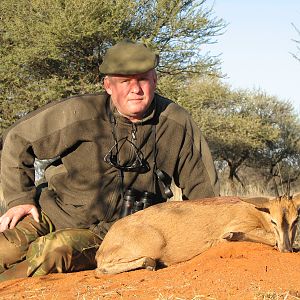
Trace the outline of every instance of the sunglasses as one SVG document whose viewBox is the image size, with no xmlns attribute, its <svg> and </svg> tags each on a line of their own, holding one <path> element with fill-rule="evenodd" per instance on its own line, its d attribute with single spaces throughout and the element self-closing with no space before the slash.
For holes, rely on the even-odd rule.
<svg viewBox="0 0 300 300">
<path fill-rule="evenodd" d="M 136 147 L 137 146 L 126 137 L 115 142 L 115 143 L 109 151 L 104 157 L 104 161 L 110 165 L 118 169 L 119 170 L 126 172 L 134 172 L 145 173 L 149 171 L 150 169 L 149 165 L 145 159 L 144 158 L 143 153 Z M 119 152 L 126 142 L 128 142 L 132 148 L 134 152 L 134 158 L 125 164 L 121 165 L 119 162 Z"/>
</svg>

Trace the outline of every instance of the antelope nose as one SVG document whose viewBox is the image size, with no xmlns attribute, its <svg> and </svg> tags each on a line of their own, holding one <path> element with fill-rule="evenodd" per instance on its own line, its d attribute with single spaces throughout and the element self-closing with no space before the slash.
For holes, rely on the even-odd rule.
<svg viewBox="0 0 300 300">
<path fill-rule="evenodd" d="M 292 247 L 282 247 L 284 248 L 280 249 L 279 248 L 280 252 L 284 253 L 288 253 L 293 252 L 293 251 Z"/>
<path fill-rule="evenodd" d="M 285 249 L 281 252 L 285 253 L 289 253 L 294 251 L 291 249 Z"/>
</svg>

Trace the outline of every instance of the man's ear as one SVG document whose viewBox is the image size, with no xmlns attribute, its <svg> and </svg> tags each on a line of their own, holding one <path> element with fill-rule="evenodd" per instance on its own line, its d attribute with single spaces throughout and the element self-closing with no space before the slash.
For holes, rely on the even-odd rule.
<svg viewBox="0 0 300 300">
<path fill-rule="evenodd" d="M 254 205 L 256 209 L 257 209 L 264 212 L 269 213 L 270 213 L 269 208 L 270 198 L 268 197 L 239 197 L 239 199 L 250 204 Z"/>
<path fill-rule="evenodd" d="M 103 84 L 104 88 L 109 95 L 112 95 L 111 83 L 109 78 L 107 77 L 109 76 L 105 76 L 103 82 Z"/>
</svg>

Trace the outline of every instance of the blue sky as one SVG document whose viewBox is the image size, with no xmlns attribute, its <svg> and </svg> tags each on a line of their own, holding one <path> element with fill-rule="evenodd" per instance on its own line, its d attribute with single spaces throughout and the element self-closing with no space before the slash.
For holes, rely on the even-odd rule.
<svg viewBox="0 0 300 300">
<path fill-rule="evenodd" d="M 297 44 L 292 39 L 300 40 L 300 36 L 290 23 L 294 23 L 300 31 L 300 0 L 207 0 L 207 6 L 213 6 L 215 16 L 222 18 L 228 23 L 225 33 L 217 38 L 218 43 L 208 46 L 210 53 L 215 55 L 220 54 L 220 58 L 222 62 L 222 71 L 228 76 L 225 80 L 234 88 L 263 89 L 267 94 L 276 96 L 282 100 L 290 100 L 297 112 L 300 112 L 300 62 L 293 58 L 291 53 L 300 55 L 297 49 Z"/>
</svg>

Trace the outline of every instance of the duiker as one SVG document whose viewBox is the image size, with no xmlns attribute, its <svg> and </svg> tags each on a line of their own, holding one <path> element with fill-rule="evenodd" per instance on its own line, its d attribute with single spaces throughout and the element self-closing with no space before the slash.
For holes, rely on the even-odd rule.
<svg viewBox="0 0 300 300">
<path fill-rule="evenodd" d="M 96 277 L 104 273 L 114 274 L 139 268 L 155 269 L 157 263 L 166 266 L 188 260 L 192 258 L 218 243 L 229 241 L 248 241 L 266 244 L 274 246 L 281 252 L 293 252 L 292 246 L 295 237 L 296 225 L 298 218 L 298 207 L 300 207 L 300 193 L 292 198 L 290 197 L 278 197 L 273 199 L 268 197 L 242 198 L 232 197 L 220 197 L 207 199 L 172 202 L 168 202 L 156 205 L 119 220 L 112 226 L 102 243 L 96 255 L 97 263 Z"/>
</svg>

